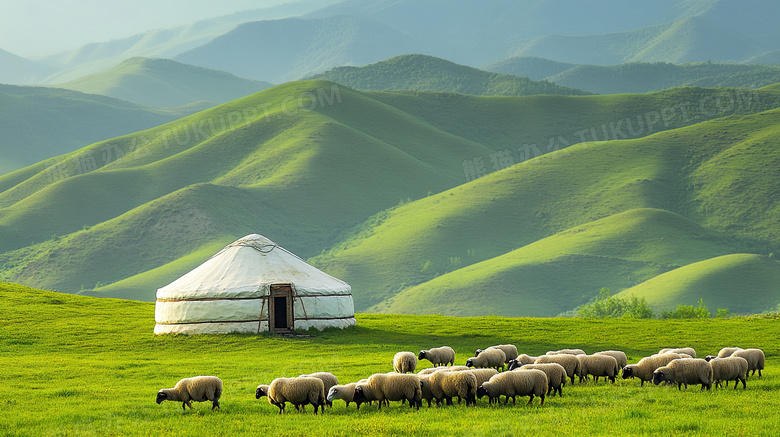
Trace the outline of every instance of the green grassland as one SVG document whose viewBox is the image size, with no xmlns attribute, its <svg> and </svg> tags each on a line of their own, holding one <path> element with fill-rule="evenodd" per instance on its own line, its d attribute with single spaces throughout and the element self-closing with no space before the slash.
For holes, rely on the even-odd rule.
<svg viewBox="0 0 780 437">
<path fill-rule="evenodd" d="M 540 318 L 409 316 L 358 314 L 355 328 L 311 333 L 314 337 L 291 339 L 265 335 L 153 336 L 154 304 L 68 295 L 2 283 L 0 287 L 0 362 L 5 372 L 0 434 L 14 436 L 193 435 L 239 435 L 243 434 L 284 435 L 458 435 L 498 436 L 534 433 L 545 435 L 616 435 L 722 434 L 727 428 L 737 435 L 774 435 L 778 409 L 775 402 L 780 383 L 776 342 L 777 318 L 738 318 L 723 320 L 659 320 Z M 376 373 L 390 371 L 393 353 L 403 350 L 415 351 L 446 344 L 456 349 L 456 364 L 463 364 L 476 348 L 499 343 L 515 343 L 522 352 L 536 354 L 565 347 L 579 347 L 591 352 L 608 349 L 625 350 L 631 363 L 664 347 L 693 346 L 701 356 L 731 345 L 762 348 L 768 357 L 763 377 L 748 377 L 747 390 L 717 389 L 701 392 L 697 385 L 680 392 L 676 387 L 640 385 L 636 380 L 565 385 L 562 398 L 548 397 L 545 403 L 491 406 L 482 398 L 474 409 L 459 405 L 413 411 L 397 402 L 379 412 L 376 407 L 348 408 L 339 400 L 322 415 L 314 416 L 310 406 L 304 415 L 289 407 L 283 416 L 265 399 L 255 400 L 255 387 L 276 377 L 330 370 L 345 384 Z M 180 403 L 154 404 L 156 390 L 173 386 L 180 378 L 211 373 L 225 381 L 220 410 L 210 411 L 210 403 L 194 403 L 194 409 L 182 412 Z M 425 360 L 418 367 L 430 367 Z"/>
<path fill-rule="evenodd" d="M 155 290 L 202 262 L 219 248 L 246 234 L 261 233 L 353 286 L 358 311 L 365 311 L 404 290 L 435 279 L 495 258 L 481 274 L 497 281 L 483 284 L 502 297 L 520 291 L 514 284 L 522 265 L 542 268 L 522 277 L 530 290 L 545 283 L 560 265 L 587 270 L 589 261 L 599 261 L 579 285 L 576 276 L 557 284 L 573 294 L 557 299 L 556 307 L 581 304 L 606 286 L 616 292 L 688 263 L 733 253 L 769 254 L 777 251 L 776 172 L 779 89 L 771 86 L 757 90 L 681 88 L 643 95 L 486 97 L 434 92 L 362 92 L 318 79 L 281 85 L 152 129 L 100 142 L 58 158 L 63 166 L 50 169 L 40 164 L 0 177 L 0 274 L 6 280 L 60 291 L 153 300 Z M 505 169 L 471 181 L 463 165 L 480 157 L 491 171 L 491 156 L 498 151 L 511 153 Z M 650 235 L 679 237 L 660 243 L 642 239 L 643 213 L 665 217 Z M 614 216 L 615 225 L 583 227 L 587 245 L 568 230 Z M 692 255 L 678 248 L 698 247 L 687 233 L 704 236 L 703 249 Z M 530 315 L 511 307 L 502 309 L 501 315 Z M 618 215 L 633 210 L 645 211 L 638 215 Z"/>
<path fill-rule="evenodd" d="M 511 96 L 541 94 L 568 95 L 584 95 L 589 93 L 572 88 L 563 87 L 547 81 L 534 81 L 524 77 L 488 72 L 426 55 L 402 55 L 361 67 L 342 66 L 311 76 L 310 79 L 325 79 L 340 83 L 359 90 L 397 90 L 442 91 L 476 95 Z"/>
<path fill-rule="evenodd" d="M 206 101 L 213 105 L 230 101 L 249 95 L 270 87 L 270 83 L 240 78 L 225 72 L 183 64 L 167 59 L 135 57 L 128 59 L 108 70 L 56 85 L 57 87 L 79 91 L 90 94 L 103 95 L 143 105 L 162 107 L 181 106 Z"/>
</svg>

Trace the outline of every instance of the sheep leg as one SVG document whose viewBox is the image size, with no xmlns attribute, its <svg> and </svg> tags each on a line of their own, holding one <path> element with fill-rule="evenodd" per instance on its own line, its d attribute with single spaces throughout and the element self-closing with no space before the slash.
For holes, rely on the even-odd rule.
<svg viewBox="0 0 780 437">
<path fill-rule="evenodd" d="M 185 401 L 184 403 L 183 401 L 182 406 L 183 411 L 186 411 L 186 407 L 187 403 Z"/>
<path fill-rule="evenodd" d="M 740 380 L 743 384 L 743 389 L 746 389 L 746 379 L 740 378 Z M 734 385 L 735 390 L 737 389 L 738 385 L 738 381 L 735 381 L 735 387 Z"/>
<path fill-rule="evenodd" d="M 529 396 L 529 400 L 527 404 L 528 405 L 530 405 L 531 404 L 534 397 L 534 394 L 530 394 Z"/>
<path fill-rule="evenodd" d="M 213 400 L 212 403 L 212 410 L 213 410 L 220 407 L 218 400 Z"/>
<path fill-rule="evenodd" d="M 541 399 L 540 406 L 543 405 L 544 405 L 545 397 L 545 396 L 543 393 L 540 397 Z"/>
</svg>

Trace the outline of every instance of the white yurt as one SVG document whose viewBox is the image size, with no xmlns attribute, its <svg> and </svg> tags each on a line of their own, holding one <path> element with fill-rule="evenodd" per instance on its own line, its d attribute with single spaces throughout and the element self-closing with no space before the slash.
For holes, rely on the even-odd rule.
<svg viewBox="0 0 780 437">
<path fill-rule="evenodd" d="M 267 238 L 257 234 L 251 234 L 231 243 L 195 269 L 157 291 L 154 334 L 258 333 L 262 331 L 282 332 L 313 327 L 321 330 L 330 327 L 344 328 L 355 324 L 354 305 L 350 285 L 319 270 Z"/>
</svg>

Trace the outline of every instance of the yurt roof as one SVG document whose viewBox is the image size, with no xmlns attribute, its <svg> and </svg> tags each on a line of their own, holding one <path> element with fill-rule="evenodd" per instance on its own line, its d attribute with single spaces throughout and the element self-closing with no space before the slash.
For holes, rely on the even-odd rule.
<svg viewBox="0 0 780 437">
<path fill-rule="evenodd" d="M 351 291 L 349 284 L 325 273 L 307 263 L 302 259 L 262 235 L 250 234 L 228 245 L 199 266 L 166 286 L 157 290 L 157 299 L 200 299 L 230 297 L 235 298 L 261 296 L 267 294 L 270 284 L 293 284 L 298 295 L 314 295 L 345 294 Z"/>
</svg>

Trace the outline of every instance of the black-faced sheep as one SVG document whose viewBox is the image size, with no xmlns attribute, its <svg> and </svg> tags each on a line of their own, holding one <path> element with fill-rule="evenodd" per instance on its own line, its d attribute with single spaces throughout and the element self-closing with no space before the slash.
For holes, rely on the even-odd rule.
<svg viewBox="0 0 780 437">
<path fill-rule="evenodd" d="M 543 371 L 547 375 L 548 381 L 548 390 L 547 395 L 551 394 L 554 396 L 556 392 L 562 397 L 562 386 L 566 384 L 567 375 L 565 369 L 560 364 L 554 363 L 546 363 L 542 364 L 531 364 L 523 365 L 519 370 L 535 369 Z"/>
<path fill-rule="evenodd" d="M 511 344 L 503 344 L 499 345 L 491 346 L 486 349 L 492 348 L 496 348 L 501 349 L 504 353 L 506 357 L 506 363 L 508 363 L 514 359 L 518 356 L 518 351 L 516 346 Z M 475 356 L 478 356 L 484 349 L 477 349 L 475 352 Z"/>
<path fill-rule="evenodd" d="M 577 355 L 577 358 L 580 362 L 579 379 L 580 383 L 587 379 L 588 374 L 594 376 L 596 382 L 598 381 L 598 377 L 605 376 L 613 383 L 614 383 L 619 371 L 617 360 L 613 357 L 608 355 Z"/>
<path fill-rule="evenodd" d="M 665 348 L 660 350 L 659 353 L 660 354 L 670 353 L 685 354 L 689 355 L 692 358 L 696 358 L 696 352 L 694 348 L 690 347 L 684 347 L 682 348 Z"/>
<path fill-rule="evenodd" d="M 417 358 L 412 352 L 408 352 L 399 352 L 394 355 L 393 362 L 393 366 L 394 370 L 398 373 L 412 373 L 416 370 L 417 362 Z"/>
<path fill-rule="evenodd" d="M 173 388 L 163 389 L 159 390 L 157 394 L 156 403 L 159 404 L 164 401 L 169 401 L 182 402 L 182 407 L 186 412 L 186 407 L 192 408 L 191 402 L 203 402 L 208 400 L 212 402 L 212 410 L 219 407 L 219 398 L 221 397 L 223 385 L 221 379 L 215 376 L 199 376 L 195 377 L 181 379 Z"/>
<path fill-rule="evenodd" d="M 494 348 L 488 348 L 480 353 L 478 356 L 469 358 L 466 362 L 466 367 L 487 368 L 494 368 L 497 370 L 504 370 L 506 359 L 504 352 L 500 349 Z"/>
<path fill-rule="evenodd" d="M 605 350 L 607 351 L 602 351 L 594 353 L 594 355 L 607 355 L 611 356 L 617 360 L 618 365 L 620 369 L 624 368 L 627 364 L 627 357 L 625 352 L 616 350 Z"/>
<path fill-rule="evenodd" d="M 736 351 L 730 357 L 740 357 L 746 359 L 748 363 L 748 371 L 752 377 L 757 370 L 760 378 L 762 375 L 762 371 L 765 366 L 765 354 L 761 349 L 751 348 L 752 349 L 747 349 Z"/>
<path fill-rule="evenodd" d="M 663 354 L 656 354 L 649 357 L 645 357 L 635 364 L 629 364 L 624 367 L 622 373 L 622 378 L 626 379 L 635 377 L 640 379 L 640 386 L 643 386 L 644 382 L 648 381 L 652 381 L 654 372 L 658 368 L 666 365 L 673 360 L 680 359 L 680 355 L 675 353 L 667 353 Z"/>
<path fill-rule="evenodd" d="M 427 359 L 432 363 L 434 367 L 441 365 L 454 365 L 455 355 L 454 349 L 448 346 L 441 346 L 441 347 L 425 350 L 421 350 L 418 355 L 419 360 Z"/>
<path fill-rule="evenodd" d="M 279 407 L 279 414 L 283 413 L 287 402 L 291 403 L 297 408 L 311 403 L 314 407 L 314 413 L 316 416 L 318 407 L 324 412 L 324 407 L 326 403 L 324 388 L 324 384 L 321 379 L 312 377 L 298 377 L 296 378 L 277 378 L 272 381 L 270 385 L 258 385 L 256 392 L 256 398 L 259 399 L 263 396 L 267 396 L 270 404 Z"/>
<path fill-rule="evenodd" d="M 738 357 L 727 357 L 723 358 L 716 358 L 709 361 L 712 371 L 712 379 L 716 387 L 720 387 L 723 380 L 728 388 L 728 381 L 735 381 L 734 387 L 736 390 L 740 381 L 743 383 L 743 389 L 746 389 L 746 380 L 748 368 L 748 362 L 744 358 Z"/>
<path fill-rule="evenodd" d="M 518 370 L 500 373 L 492 377 L 489 381 L 482 384 L 477 390 L 477 398 L 488 396 L 491 404 L 494 400 L 499 400 L 502 395 L 506 398 L 505 404 L 511 396 L 514 404 L 516 396 L 529 396 L 529 405 L 535 396 L 539 396 L 541 400 L 540 405 L 543 405 L 546 394 L 548 390 L 548 384 L 547 377 L 543 371 L 535 369 L 528 370 Z"/>
<path fill-rule="evenodd" d="M 532 356 L 525 354 L 520 354 L 514 359 L 508 361 L 507 366 L 507 370 L 513 370 L 522 366 L 526 364 L 534 364 L 538 357 L 539 356 Z"/>
<path fill-rule="evenodd" d="M 566 371 L 567 377 L 570 378 L 572 384 L 574 384 L 574 378 L 579 375 L 580 369 L 580 363 L 576 355 L 566 354 L 555 354 L 553 355 L 540 355 L 534 363 L 536 364 L 551 363 L 556 363 L 562 365 Z"/>
<path fill-rule="evenodd" d="M 399 374 L 395 373 L 387 374 L 382 373 L 375 374 L 368 378 L 367 382 L 356 385 L 353 400 L 356 402 L 361 402 L 378 401 L 380 410 L 384 401 L 397 401 L 408 400 L 411 407 L 416 407 L 418 410 L 421 405 L 421 387 L 419 375 L 413 374 Z"/>
<path fill-rule="evenodd" d="M 704 391 L 704 388 L 711 389 L 712 381 L 712 368 L 707 360 L 693 358 L 675 359 L 665 366 L 656 369 L 653 375 L 653 383 L 657 385 L 664 381 L 678 384 L 678 390 L 681 390 L 681 386 L 684 384 L 687 390 L 688 385 L 701 384 Z"/>
<path fill-rule="evenodd" d="M 357 384 L 367 382 L 367 379 L 363 379 L 357 382 L 344 385 L 336 385 L 330 388 L 327 394 L 326 399 L 332 406 L 332 401 L 339 399 L 345 401 L 347 408 L 351 402 L 354 402 L 353 395 L 354 397 L 354 391 Z M 361 403 L 359 402 L 355 402 L 357 405 L 357 409 L 359 410 Z"/>
<path fill-rule="evenodd" d="M 477 379 L 474 373 L 470 371 L 458 371 L 454 372 L 436 372 L 427 376 L 430 386 L 431 393 L 439 406 L 445 399 L 447 405 L 452 405 L 452 397 L 458 397 L 466 400 L 466 406 L 474 405 L 476 400 Z"/>
</svg>

